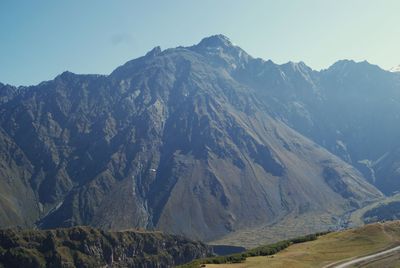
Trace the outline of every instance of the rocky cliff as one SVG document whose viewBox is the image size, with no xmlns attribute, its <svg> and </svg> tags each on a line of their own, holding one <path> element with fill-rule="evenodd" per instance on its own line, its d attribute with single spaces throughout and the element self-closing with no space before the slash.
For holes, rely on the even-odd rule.
<svg viewBox="0 0 400 268">
<path fill-rule="evenodd" d="M 76 227 L 72 228 L 42 231 L 36 230 L 20 230 L 14 229 L 0 230 L 0 267 L 24 267 L 28 268 L 51 267 L 132 267 L 155 268 L 171 267 L 188 262 L 196 258 L 203 258 L 212 254 L 211 249 L 207 246 L 199 242 L 194 242 L 178 236 L 172 236 L 157 232 L 141 232 L 135 231 L 107 232 L 88 227 Z"/>
</svg>

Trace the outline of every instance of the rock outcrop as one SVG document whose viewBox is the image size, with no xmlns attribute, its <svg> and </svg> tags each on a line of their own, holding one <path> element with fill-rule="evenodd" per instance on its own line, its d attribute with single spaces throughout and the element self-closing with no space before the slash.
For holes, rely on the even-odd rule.
<svg viewBox="0 0 400 268">
<path fill-rule="evenodd" d="M 20 230 L 14 229 L 0 230 L 0 267 L 22 267 L 31 268 L 54 267 L 132 267 L 157 268 L 172 267 L 189 262 L 197 258 L 203 258 L 212 255 L 212 249 L 199 242 L 193 242 L 182 237 L 169 235 L 157 232 L 143 232 L 133 231 L 107 232 L 88 227 L 75 227 L 73 228 L 41 231 L 37 230 Z"/>
</svg>

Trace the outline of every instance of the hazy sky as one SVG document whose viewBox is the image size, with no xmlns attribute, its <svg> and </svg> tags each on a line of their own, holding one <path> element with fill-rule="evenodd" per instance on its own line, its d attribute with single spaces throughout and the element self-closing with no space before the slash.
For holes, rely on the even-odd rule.
<svg viewBox="0 0 400 268">
<path fill-rule="evenodd" d="M 141 1 L 127 0 L 67 0 L 63 1 L 47 0 L 0 0 L 0 82 L 16 85 L 27 85 L 54 78 L 58 74 L 66 70 L 78 73 L 96 73 L 107 74 L 124 62 L 142 55 L 159 44 L 163 49 L 181 45 L 188 46 L 199 42 L 203 37 L 218 33 L 222 33 L 253 56 L 272 60 L 277 63 L 283 63 L 289 61 L 303 61 L 314 69 L 326 68 L 339 59 L 367 60 L 384 68 L 388 68 L 400 64 L 400 0 L 259 0 L 161 0 L 157 1 L 145 0 Z"/>
</svg>

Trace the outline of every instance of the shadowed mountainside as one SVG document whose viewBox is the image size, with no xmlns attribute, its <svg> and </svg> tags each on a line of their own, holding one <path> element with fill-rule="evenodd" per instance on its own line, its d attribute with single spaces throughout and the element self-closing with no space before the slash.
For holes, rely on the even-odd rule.
<svg viewBox="0 0 400 268">
<path fill-rule="evenodd" d="M 197 239 L 212 240 L 237 230 L 281 222 L 287 215 L 316 217 L 321 213 L 333 216 L 329 224 L 334 224 L 338 217 L 348 211 L 360 207 L 382 195 L 379 190 L 368 183 L 356 169 L 286 125 L 302 130 L 282 115 L 291 102 L 259 93 L 263 84 L 277 95 L 287 96 L 285 91 L 297 89 L 308 93 L 309 88 L 296 80 L 299 73 L 291 68 L 306 68 L 303 64 L 278 66 L 251 57 L 223 36 L 212 36 L 201 41 L 198 45 L 164 50 L 156 48 L 143 57 L 127 62 L 108 76 L 92 75 L 81 75 L 65 72 L 54 79 L 35 86 L 18 88 L 1 85 L 0 126 L 0 201 L 0 226 L 32 226 L 36 223 L 41 228 L 65 227 L 84 224 L 109 229 L 122 229 L 134 227 L 156 228 Z M 280 69 L 286 70 L 285 77 L 291 75 L 294 82 L 291 87 L 286 84 L 279 90 L 263 78 L 263 73 L 257 75 L 258 67 L 273 76 L 282 74 Z"/>
</svg>

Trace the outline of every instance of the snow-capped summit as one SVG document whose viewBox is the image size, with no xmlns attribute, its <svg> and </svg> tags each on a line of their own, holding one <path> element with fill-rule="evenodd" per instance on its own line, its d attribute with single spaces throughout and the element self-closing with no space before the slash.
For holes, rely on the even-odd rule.
<svg viewBox="0 0 400 268">
<path fill-rule="evenodd" d="M 400 72 L 400 65 L 393 67 L 390 69 L 388 70 L 391 72 Z"/>
</svg>

